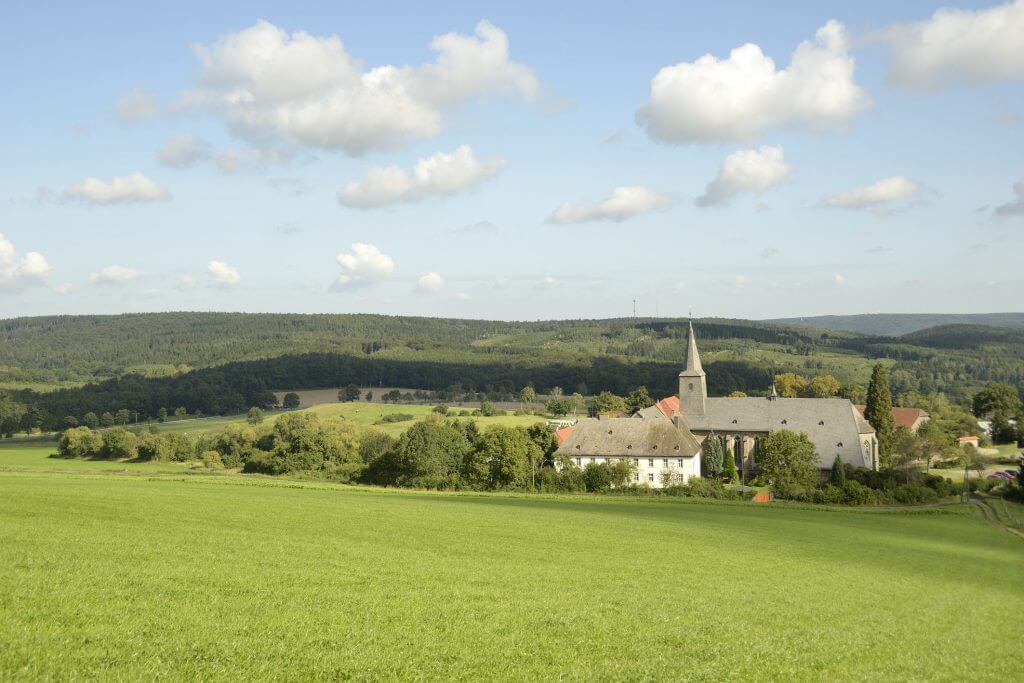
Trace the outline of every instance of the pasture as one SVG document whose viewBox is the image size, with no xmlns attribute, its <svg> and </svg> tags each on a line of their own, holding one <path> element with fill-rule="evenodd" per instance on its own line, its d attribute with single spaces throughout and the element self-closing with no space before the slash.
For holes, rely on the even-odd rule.
<svg viewBox="0 0 1024 683">
<path fill-rule="evenodd" d="M 261 478 L 0 471 L 0 680 L 321 678 L 478 679 L 708 678 L 909 680 L 1020 679 L 1024 673 L 1019 655 L 1024 622 L 1024 542 L 963 507 L 937 512 L 835 510 L 702 501 L 403 492 Z"/>
</svg>

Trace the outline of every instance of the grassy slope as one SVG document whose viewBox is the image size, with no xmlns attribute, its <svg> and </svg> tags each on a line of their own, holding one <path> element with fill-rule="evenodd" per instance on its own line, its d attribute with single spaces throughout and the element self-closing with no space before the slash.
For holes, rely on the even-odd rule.
<svg viewBox="0 0 1024 683">
<path fill-rule="evenodd" d="M 162 478 L 5 474 L 0 482 L 0 679 L 98 678 L 415 677 L 464 679 L 706 677 L 893 679 L 1019 678 L 1024 673 L 1017 655 L 1024 623 L 1024 543 L 968 514 L 868 513 L 609 499 L 555 499 L 386 492 L 227 478 Z"/>
</svg>

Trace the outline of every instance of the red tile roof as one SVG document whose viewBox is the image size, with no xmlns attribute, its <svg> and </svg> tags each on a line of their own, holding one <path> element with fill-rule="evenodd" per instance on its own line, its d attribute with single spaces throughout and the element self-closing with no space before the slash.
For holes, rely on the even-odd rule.
<svg viewBox="0 0 1024 683">
<path fill-rule="evenodd" d="M 567 439 L 569 435 L 574 429 L 575 425 L 571 426 L 565 427 L 559 429 L 555 431 L 555 436 L 557 440 L 559 445 L 560 445 Z"/>
<path fill-rule="evenodd" d="M 671 418 L 674 413 L 679 412 L 680 407 L 679 398 L 678 396 L 669 396 L 657 402 L 655 405 L 665 416 Z"/>
<path fill-rule="evenodd" d="M 908 428 L 912 428 L 915 422 L 923 417 L 930 417 L 926 411 L 915 408 L 893 407 L 892 412 L 894 420 L 896 426 L 903 426 Z M 865 411 L 866 405 L 855 405 L 862 415 Z"/>
</svg>

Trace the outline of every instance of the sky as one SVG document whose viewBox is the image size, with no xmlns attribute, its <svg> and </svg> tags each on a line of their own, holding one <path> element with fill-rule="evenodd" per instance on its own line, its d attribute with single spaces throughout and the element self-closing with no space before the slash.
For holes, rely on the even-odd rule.
<svg viewBox="0 0 1024 683">
<path fill-rule="evenodd" d="M 522 320 L 686 315 L 754 318 L 880 312 L 987 312 L 1024 310 L 1024 0 L 1006 3 L 864 2 L 756 2 L 279 3 L 39 3 L 12 1 L 0 26 L 0 122 L 0 316 L 183 310 L 369 313 Z"/>
</svg>

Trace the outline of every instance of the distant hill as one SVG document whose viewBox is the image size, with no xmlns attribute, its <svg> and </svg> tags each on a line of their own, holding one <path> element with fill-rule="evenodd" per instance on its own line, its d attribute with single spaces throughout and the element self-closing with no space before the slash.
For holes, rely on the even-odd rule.
<svg viewBox="0 0 1024 683">
<path fill-rule="evenodd" d="M 1024 346 L 1024 329 L 1013 329 L 981 325 L 956 324 L 933 327 L 904 335 L 899 339 L 913 345 L 941 349 L 974 349 L 986 344 L 999 344 Z"/>
<path fill-rule="evenodd" d="M 880 314 L 836 315 L 773 319 L 764 322 L 803 325 L 818 328 L 860 333 L 876 336 L 899 336 L 933 327 L 952 325 L 981 325 L 1003 328 L 1024 329 L 1024 313 L 989 313 L 985 314 Z"/>
</svg>

